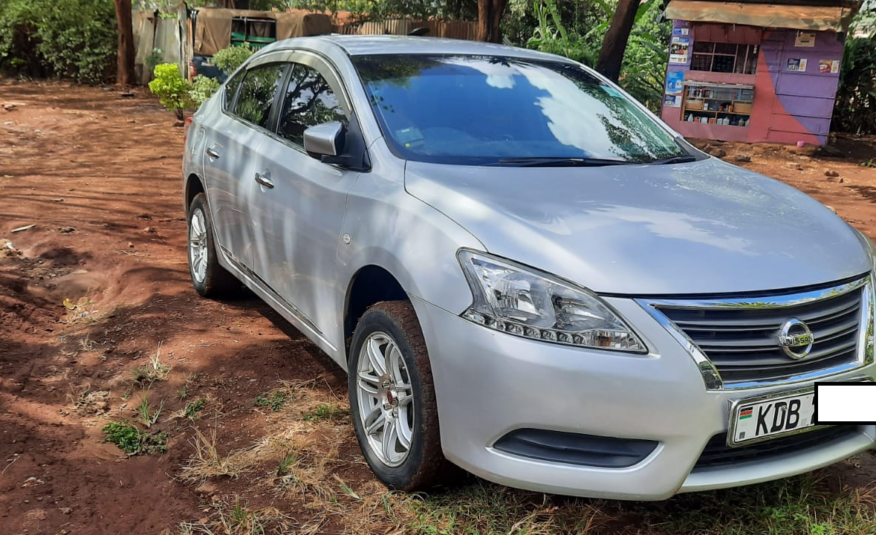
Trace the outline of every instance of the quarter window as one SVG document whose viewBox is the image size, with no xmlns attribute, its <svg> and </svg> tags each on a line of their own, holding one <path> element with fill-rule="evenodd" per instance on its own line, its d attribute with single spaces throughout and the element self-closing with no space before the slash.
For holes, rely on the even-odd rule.
<svg viewBox="0 0 876 535">
<path fill-rule="evenodd" d="M 332 121 L 339 121 L 347 125 L 347 120 L 343 115 L 343 111 L 336 96 L 327 81 L 319 72 L 312 68 L 301 64 L 295 64 L 285 94 L 279 122 L 278 134 L 284 138 L 298 145 L 303 146 L 303 133 L 308 127 Z"/>
<path fill-rule="evenodd" d="M 245 71 L 241 71 L 228 81 L 226 84 L 224 92 L 223 109 L 227 111 L 230 111 L 233 104 L 235 94 L 244 76 Z"/>
<path fill-rule="evenodd" d="M 277 64 L 254 68 L 248 70 L 241 84 L 235 107 L 235 114 L 244 120 L 263 128 L 268 128 L 268 122 L 275 96 L 285 72 L 285 65 Z"/>
</svg>

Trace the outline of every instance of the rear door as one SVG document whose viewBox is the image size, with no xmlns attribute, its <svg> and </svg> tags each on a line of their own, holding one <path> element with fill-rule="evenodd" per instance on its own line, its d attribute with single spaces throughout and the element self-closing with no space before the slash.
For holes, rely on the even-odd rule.
<svg viewBox="0 0 876 535">
<path fill-rule="evenodd" d="M 318 334 L 334 333 L 342 314 L 334 309 L 337 290 L 337 251 L 347 192 L 360 172 L 328 164 L 310 156 L 303 149 L 303 135 L 305 128 L 336 120 L 347 126 L 351 111 L 339 80 L 325 62 L 312 54 L 297 51 L 292 57 L 291 72 L 281 92 L 282 103 L 279 109 L 276 134 L 265 141 L 260 147 L 255 171 L 267 179 L 269 185 L 260 184 L 254 196 L 260 210 L 253 212 L 256 243 L 254 269 L 301 319 L 304 323 Z"/>
<path fill-rule="evenodd" d="M 255 183 L 255 155 L 272 127 L 271 121 L 276 113 L 274 103 L 288 67 L 281 63 L 261 64 L 240 72 L 228 83 L 223 110 L 205 131 L 204 168 L 207 179 L 207 193 L 213 219 L 214 232 L 220 247 L 239 267 L 251 268 L 252 264 L 253 232 L 251 224 Z"/>
</svg>

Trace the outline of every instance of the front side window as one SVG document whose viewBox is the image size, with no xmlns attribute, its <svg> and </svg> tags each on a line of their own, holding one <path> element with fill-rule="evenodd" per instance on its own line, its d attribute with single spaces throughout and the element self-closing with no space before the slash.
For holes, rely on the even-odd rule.
<svg viewBox="0 0 876 535">
<path fill-rule="evenodd" d="M 268 121 L 275 96 L 285 72 L 285 66 L 281 64 L 274 64 L 249 69 L 240 85 L 234 111 L 237 116 L 246 121 L 263 128 L 268 128 Z"/>
<path fill-rule="evenodd" d="M 354 57 L 353 61 L 384 134 L 395 152 L 406 159 L 440 163 L 481 165 L 502 164 L 512 159 L 576 159 L 614 163 L 643 163 L 689 155 L 654 118 L 614 88 L 576 64 L 495 56 L 374 55 Z"/>
<path fill-rule="evenodd" d="M 279 121 L 278 134 L 293 143 L 303 146 L 303 132 L 309 127 L 324 123 L 338 120 L 346 124 L 346 120 L 337 98 L 326 79 L 319 72 L 308 66 L 300 64 L 294 64 L 292 73 L 286 90 Z"/>
</svg>

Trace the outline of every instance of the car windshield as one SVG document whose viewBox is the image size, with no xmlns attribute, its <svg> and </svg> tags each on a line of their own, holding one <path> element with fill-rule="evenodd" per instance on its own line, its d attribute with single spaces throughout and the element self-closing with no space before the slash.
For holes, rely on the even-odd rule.
<svg viewBox="0 0 876 535">
<path fill-rule="evenodd" d="M 384 134 L 396 154 L 409 160 L 453 164 L 498 165 L 552 165 L 646 163 L 690 156 L 682 146 L 646 112 L 612 86 L 605 83 L 576 64 L 494 56 L 454 55 L 371 55 L 353 57 L 354 62 Z"/>
</svg>

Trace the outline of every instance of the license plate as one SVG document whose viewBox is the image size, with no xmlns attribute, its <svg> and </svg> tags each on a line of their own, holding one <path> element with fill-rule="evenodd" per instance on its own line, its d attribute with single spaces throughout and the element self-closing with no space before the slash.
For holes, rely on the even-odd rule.
<svg viewBox="0 0 876 535">
<path fill-rule="evenodd" d="M 767 438 L 771 438 L 814 426 L 814 392 L 811 390 L 784 395 L 757 398 L 740 401 L 732 411 L 730 425 L 731 432 L 729 436 L 728 445 L 737 446 L 750 441 L 757 441 Z"/>
</svg>

